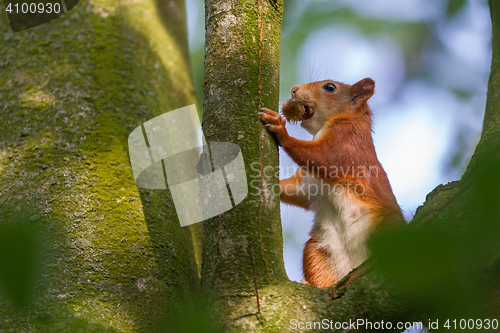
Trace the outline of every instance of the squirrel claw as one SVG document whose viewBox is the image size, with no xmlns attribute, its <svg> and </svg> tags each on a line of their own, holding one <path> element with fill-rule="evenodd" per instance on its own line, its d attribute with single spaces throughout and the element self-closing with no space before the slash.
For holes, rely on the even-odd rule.
<svg viewBox="0 0 500 333">
<path fill-rule="evenodd" d="M 276 114 L 277 115 L 278 113 L 270 109 L 264 107 L 260 109 L 264 111 L 265 111 L 266 114 L 274 114 L 272 115 Z"/>
</svg>

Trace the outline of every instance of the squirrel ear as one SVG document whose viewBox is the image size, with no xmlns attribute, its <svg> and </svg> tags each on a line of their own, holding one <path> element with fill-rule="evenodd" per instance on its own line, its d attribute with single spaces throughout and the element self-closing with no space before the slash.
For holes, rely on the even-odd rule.
<svg viewBox="0 0 500 333">
<path fill-rule="evenodd" d="M 364 102 L 370 98 L 374 94 L 375 82 L 370 78 L 366 78 L 361 80 L 355 84 L 351 86 L 351 100 L 352 104 L 356 104 L 358 105 Z"/>
</svg>

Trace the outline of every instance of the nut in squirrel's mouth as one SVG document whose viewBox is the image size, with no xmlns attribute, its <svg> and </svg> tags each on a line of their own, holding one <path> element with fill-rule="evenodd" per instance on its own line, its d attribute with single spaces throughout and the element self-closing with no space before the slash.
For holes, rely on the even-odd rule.
<svg viewBox="0 0 500 333">
<path fill-rule="evenodd" d="M 307 100 L 300 98 L 302 99 L 290 99 L 283 104 L 282 112 L 284 116 L 288 121 L 293 122 L 299 122 L 307 120 L 313 117 L 316 110 L 313 106 L 312 101 Z"/>
</svg>

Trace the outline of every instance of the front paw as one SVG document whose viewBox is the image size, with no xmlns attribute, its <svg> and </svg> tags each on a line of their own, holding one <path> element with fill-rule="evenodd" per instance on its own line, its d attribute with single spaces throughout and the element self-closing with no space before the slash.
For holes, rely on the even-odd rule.
<svg viewBox="0 0 500 333">
<path fill-rule="evenodd" d="M 283 117 L 274 111 L 266 108 L 262 108 L 263 112 L 259 112 L 262 116 L 262 120 L 267 123 L 266 125 L 271 132 L 275 133 L 277 138 L 280 143 L 287 136 L 287 132 L 285 127 L 286 121 Z"/>
</svg>

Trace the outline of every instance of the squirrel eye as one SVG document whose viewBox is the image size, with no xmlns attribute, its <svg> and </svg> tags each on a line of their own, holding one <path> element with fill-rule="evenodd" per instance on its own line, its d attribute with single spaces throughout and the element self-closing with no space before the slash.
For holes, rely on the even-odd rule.
<svg viewBox="0 0 500 333">
<path fill-rule="evenodd" d="M 324 89 L 330 92 L 334 92 L 336 90 L 336 86 L 332 83 L 328 83 L 323 86 Z"/>
</svg>

